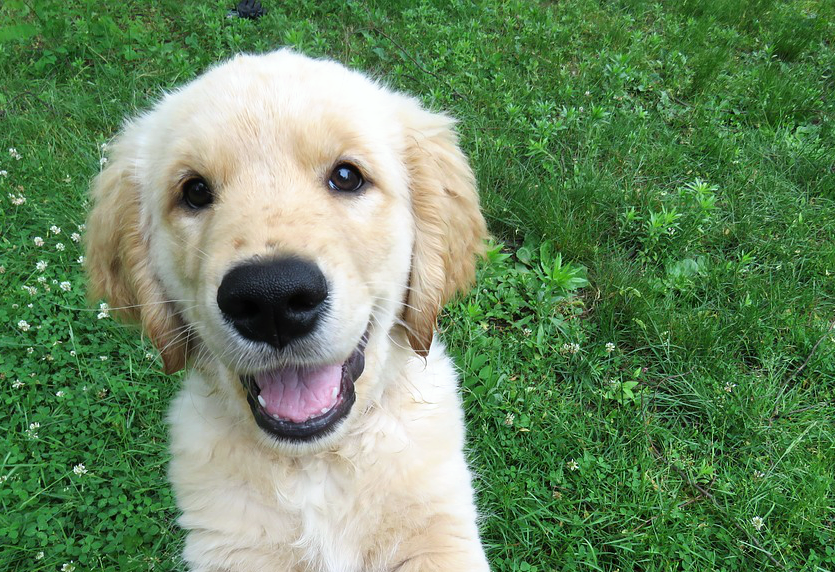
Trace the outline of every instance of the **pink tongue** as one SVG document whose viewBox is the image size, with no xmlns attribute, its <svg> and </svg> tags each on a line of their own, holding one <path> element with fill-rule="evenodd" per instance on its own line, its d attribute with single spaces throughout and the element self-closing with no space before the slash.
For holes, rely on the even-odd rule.
<svg viewBox="0 0 835 572">
<path fill-rule="evenodd" d="M 264 401 L 263 408 L 271 415 L 297 423 L 322 415 L 335 406 L 338 399 L 342 376 L 342 363 L 313 369 L 294 367 L 283 368 L 258 374 L 256 378 L 256 382 L 261 391 L 260 396 Z"/>
</svg>

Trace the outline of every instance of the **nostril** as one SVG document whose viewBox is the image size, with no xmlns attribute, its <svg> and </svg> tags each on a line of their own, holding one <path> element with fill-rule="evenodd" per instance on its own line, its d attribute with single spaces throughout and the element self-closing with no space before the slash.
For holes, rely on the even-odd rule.
<svg viewBox="0 0 835 572">
<path fill-rule="evenodd" d="M 294 294 L 287 301 L 288 309 L 300 312 L 313 310 L 323 302 L 325 296 L 321 296 L 316 292 L 305 291 Z"/>
<path fill-rule="evenodd" d="M 239 319 L 251 319 L 257 317 L 261 310 L 257 302 L 250 300 L 243 299 L 230 302 L 224 310 L 228 314 L 232 315 Z"/>
</svg>

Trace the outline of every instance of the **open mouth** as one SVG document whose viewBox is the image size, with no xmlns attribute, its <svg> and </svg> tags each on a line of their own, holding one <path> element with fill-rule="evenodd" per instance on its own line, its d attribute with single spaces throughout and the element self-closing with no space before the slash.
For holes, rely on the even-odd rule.
<svg viewBox="0 0 835 572">
<path fill-rule="evenodd" d="M 261 429 L 276 437 L 288 440 L 311 440 L 327 434 L 349 413 L 355 401 L 354 383 L 363 371 L 365 363 L 364 352 L 368 334 L 366 333 L 350 356 L 343 363 L 321 366 L 288 366 L 241 377 L 241 381 L 247 393 L 247 399 L 256 422 Z"/>
</svg>

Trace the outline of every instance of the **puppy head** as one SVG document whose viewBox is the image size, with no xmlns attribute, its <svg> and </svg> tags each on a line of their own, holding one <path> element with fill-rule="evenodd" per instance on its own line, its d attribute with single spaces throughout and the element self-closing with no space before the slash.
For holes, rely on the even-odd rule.
<svg viewBox="0 0 835 572">
<path fill-rule="evenodd" d="M 114 145 L 108 165 L 92 184 L 93 209 L 88 220 L 87 264 L 93 297 L 106 297 L 116 313 L 138 322 L 161 352 L 167 373 L 179 370 L 191 359 L 226 399 L 230 414 L 248 416 L 248 426 L 285 442 L 321 442 L 338 438 L 344 421 L 382 391 L 380 374 L 392 345 L 404 338 L 419 355 L 429 351 L 438 310 L 453 294 L 469 285 L 486 232 L 470 167 L 459 148 L 450 118 L 423 110 L 415 100 L 393 92 L 333 62 L 312 60 L 286 50 L 262 56 L 241 56 L 215 68 L 158 103 L 153 110 L 128 124 Z"/>
</svg>

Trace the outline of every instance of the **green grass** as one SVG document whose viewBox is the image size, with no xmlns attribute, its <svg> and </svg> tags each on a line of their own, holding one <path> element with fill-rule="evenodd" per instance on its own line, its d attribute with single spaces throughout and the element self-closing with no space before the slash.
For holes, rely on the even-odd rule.
<svg viewBox="0 0 835 572">
<path fill-rule="evenodd" d="M 0 7 L 0 171 L 0 367 L 0 570 L 55 571 L 71 561 L 77 570 L 180 570 L 181 533 L 175 527 L 176 510 L 165 477 L 165 408 L 178 382 L 161 374 L 150 344 L 85 303 L 80 246 L 69 237 L 84 220 L 86 187 L 122 118 L 148 106 L 162 93 L 233 53 L 292 45 L 309 55 L 334 57 L 454 114 L 479 180 L 486 214 L 498 242 L 472 295 L 450 306 L 441 326 L 461 368 L 485 544 L 495 571 L 835 570 L 835 75 L 835 5 L 825 0 L 744 0 L 500 2 L 266 2 L 270 13 L 257 23 L 227 19 L 225 2 L 7 1 Z"/>
</svg>

